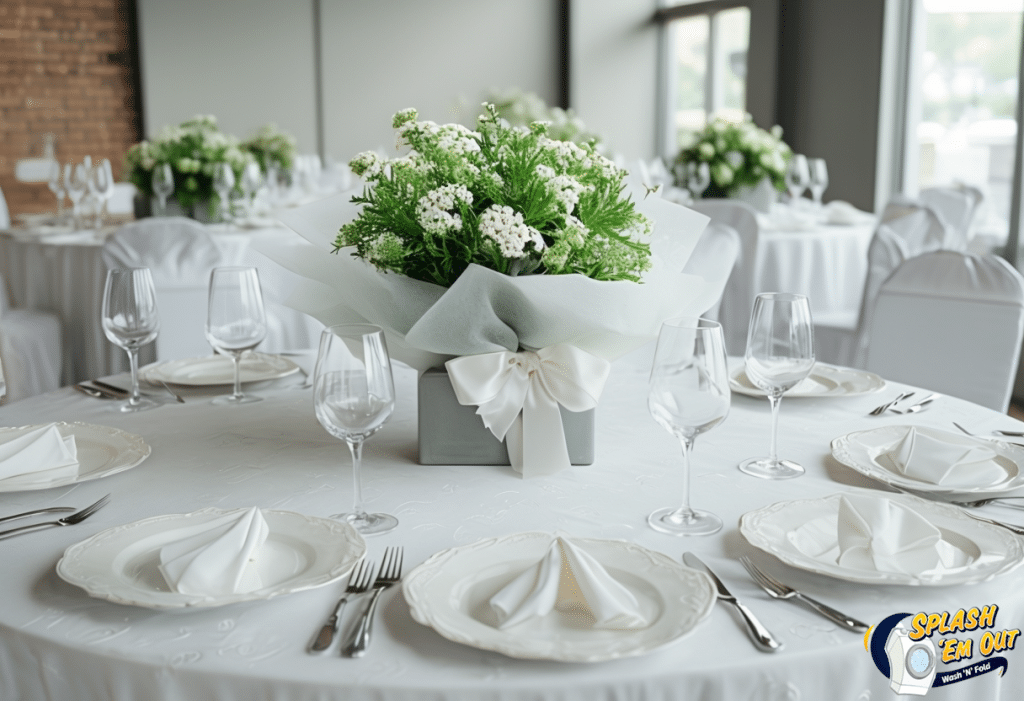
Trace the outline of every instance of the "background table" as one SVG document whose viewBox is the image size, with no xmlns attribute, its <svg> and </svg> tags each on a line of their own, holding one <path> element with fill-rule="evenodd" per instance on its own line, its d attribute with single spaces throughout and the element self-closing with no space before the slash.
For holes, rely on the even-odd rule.
<svg viewBox="0 0 1024 701">
<path fill-rule="evenodd" d="M 616 363 L 597 414 L 597 462 L 526 482 L 506 467 L 422 466 L 416 463 L 415 373 L 397 370 L 398 406 L 392 420 L 366 444 L 364 474 L 367 507 L 396 514 L 401 523 L 393 533 L 368 539 L 369 555 L 378 561 L 386 545 L 404 545 L 407 572 L 441 549 L 526 530 L 563 531 L 581 537 L 626 539 L 677 558 L 687 549 L 697 552 L 787 645 L 778 655 L 756 652 L 733 611 L 721 605 L 690 636 L 645 657 L 591 665 L 517 660 L 453 643 L 413 621 L 399 588 L 383 593 L 373 644 L 364 660 L 308 656 L 303 650 L 343 589 L 343 582 L 273 600 L 198 611 L 158 612 L 96 600 L 58 578 L 53 569 L 65 548 L 104 529 L 159 514 L 256 505 L 326 517 L 351 505 L 349 451 L 320 427 L 298 375 L 257 389 L 267 400 L 238 407 L 212 406 L 207 392 L 186 392 L 187 402 L 125 417 L 108 403 L 63 390 L 0 408 L 0 424 L 22 424 L 64 419 L 117 426 L 144 436 L 154 449 L 149 459 L 130 471 L 65 489 L 0 494 L 0 514 L 59 504 L 83 506 L 110 492 L 112 503 L 80 526 L 45 531 L 0 542 L 0 699 L 95 701 L 206 699 L 253 701 L 356 699 L 564 699 L 849 700 L 891 698 L 887 680 L 876 670 L 859 634 L 847 632 L 795 604 L 770 600 L 747 577 L 736 558 L 745 553 L 791 583 L 870 624 L 898 611 L 937 611 L 998 603 L 998 623 L 1016 627 L 1024 610 L 1020 571 L 971 587 L 891 587 L 848 584 L 786 567 L 748 546 L 736 527 L 741 514 L 776 501 L 820 496 L 871 483 L 830 459 L 829 440 L 853 430 L 909 421 L 902 417 L 870 418 L 866 412 L 901 388 L 890 384 L 880 394 L 839 399 L 787 399 L 782 403 L 780 453 L 804 464 L 808 474 L 794 481 L 761 481 L 737 472 L 738 461 L 767 451 L 770 419 L 766 401 L 735 395 L 728 420 L 695 443 L 693 502 L 722 516 L 727 527 L 714 537 L 682 539 L 656 533 L 645 525 L 648 512 L 676 502 L 680 492 L 679 445 L 647 414 L 645 390 L 648 356 L 643 353 Z M 943 398 L 910 422 L 949 428 L 953 419 L 977 431 L 1023 426 L 1007 417 L 953 398 Z M 1018 652 L 1010 651 L 1007 679 L 993 675 L 929 692 L 929 699 L 1016 699 L 1024 672 Z M 989 514 L 1019 514 L 987 506 Z"/>
<path fill-rule="evenodd" d="M 64 334 L 63 382 L 69 384 L 128 370 L 128 360 L 125 351 L 108 341 L 101 328 L 102 297 L 107 269 L 102 258 L 102 240 L 114 230 L 109 227 L 96 235 L 88 231 L 56 236 L 37 236 L 25 231 L 0 235 L 0 277 L 6 283 L 13 307 L 52 312 L 60 317 Z M 269 347 L 265 343 L 261 350 L 280 351 L 315 346 L 321 325 L 304 315 L 283 305 L 289 291 L 289 279 L 292 274 L 254 249 L 252 244 L 266 238 L 297 236 L 282 226 L 246 230 L 228 229 L 216 225 L 208 228 L 223 256 L 223 265 L 242 265 L 258 267 L 269 314 L 274 314 L 288 331 L 291 342 L 287 347 Z M 142 363 L 154 360 L 153 346 L 147 346 L 139 354 Z M 205 309 L 196 309 L 197 316 L 205 316 Z"/>
</svg>

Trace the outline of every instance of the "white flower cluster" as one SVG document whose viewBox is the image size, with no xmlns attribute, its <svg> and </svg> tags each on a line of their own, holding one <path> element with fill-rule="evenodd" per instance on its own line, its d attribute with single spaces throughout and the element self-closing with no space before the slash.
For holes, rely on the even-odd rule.
<svg viewBox="0 0 1024 701">
<path fill-rule="evenodd" d="M 375 151 L 366 151 L 358 154 L 350 161 L 350 167 L 354 174 L 368 180 L 373 179 L 381 173 L 385 162 Z"/>
<path fill-rule="evenodd" d="M 457 202 L 469 206 L 473 201 L 473 195 L 464 185 L 448 184 L 430 191 L 424 196 L 419 199 L 416 209 L 416 219 L 425 230 L 429 233 L 437 235 L 452 231 L 459 231 L 462 227 L 462 220 L 459 213 L 450 211 L 456 209 Z"/>
<path fill-rule="evenodd" d="M 495 204 L 491 206 L 481 214 L 479 221 L 479 231 L 485 237 L 491 239 L 498 245 L 500 251 L 505 258 L 523 258 L 527 256 L 526 245 L 532 242 L 534 246 L 532 250 L 539 251 L 544 250 L 545 244 L 539 231 L 525 224 L 521 213 L 517 212 L 510 207 Z"/>
<path fill-rule="evenodd" d="M 557 200 L 561 203 L 566 214 L 571 215 L 579 201 L 581 193 L 594 190 L 593 186 L 585 186 L 576 179 L 567 175 L 556 175 L 555 169 L 540 163 L 536 168 L 537 175 L 545 182 L 546 186 L 555 196 Z"/>
</svg>

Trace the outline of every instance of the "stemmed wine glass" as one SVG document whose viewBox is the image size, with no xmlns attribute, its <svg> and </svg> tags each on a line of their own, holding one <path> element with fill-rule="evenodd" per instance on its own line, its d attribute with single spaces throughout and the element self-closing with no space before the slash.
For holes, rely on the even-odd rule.
<svg viewBox="0 0 1024 701">
<path fill-rule="evenodd" d="M 248 212 L 251 215 L 254 209 L 254 201 L 256 193 L 262 185 L 263 181 L 261 170 L 256 162 L 248 162 L 244 167 L 241 180 L 241 187 Z"/>
<path fill-rule="evenodd" d="M 94 191 L 97 203 L 96 208 L 95 228 L 98 229 L 103 225 L 103 217 L 107 204 L 114 193 L 114 185 L 111 165 L 109 159 L 103 159 L 93 170 L 92 178 L 94 187 Z"/>
<path fill-rule="evenodd" d="M 724 339 L 721 324 L 705 319 L 681 318 L 665 322 L 660 330 L 650 380 L 648 403 L 650 411 L 656 422 L 680 440 L 683 457 L 683 479 L 682 504 L 679 508 L 667 507 L 654 511 L 648 518 L 649 525 L 659 532 L 681 536 L 714 534 L 722 528 L 722 520 L 711 513 L 692 509 L 689 504 L 690 456 L 696 436 L 713 428 L 723 421 L 728 414 L 731 397 Z"/>
<path fill-rule="evenodd" d="M 219 201 L 219 217 L 221 222 L 228 222 L 228 217 L 230 205 L 230 193 L 235 186 L 235 176 L 231 166 L 227 163 L 218 163 L 215 170 L 213 186 L 218 195 Z"/>
<path fill-rule="evenodd" d="M 123 412 L 135 412 L 157 407 L 159 403 L 140 395 L 138 379 L 138 352 L 140 347 L 155 340 L 159 330 L 159 322 L 155 291 L 150 270 L 146 268 L 114 269 L 107 272 L 102 308 L 102 324 L 105 335 L 113 343 L 125 349 L 129 356 L 131 373 L 131 391 L 128 400 L 118 408 Z"/>
<path fill-rule="evenodd" d="M 48 186 L 51 191 L 57 197 L 57 224 L 62 223 L 64 210 L 64 200 L 66 193 L 62 176 L 60 163 L 55 160 L 50 163 L 49 173 Z"/>
<path fill-rule="evenodd" d="M 170 164 L 166 163 L 159 163 L 154 168 L 152 175 L 152 190 L 158 199 L 160 208 L 159 216 L 165 216 L 167 209 L 167 199 L 174 191 L 174 184 L 173 173 Z"/>
<path fill-rule="evenodd" d="M 368 514 L 363 507 L 360 474 L 363 442 L 383 426 L 394 410 L 394 387 L 391 367 L 383 330 L 379 327 L 367 324 L 345 324 L 326 328 L 322 333 L 314 375 L 314 405 L 317 419 L 331 435 L 346 442 L 351 452 L 353 465 L 353 506 L 351 512 L 332 516 L 351 524 L 362 534 L 379 534 L 393 530 L 399 522 L 394 516 L 378 513 Z"/>
<path fill-rule="evenodd" d="M 243 352 L 254 349 L 266 337 L 267 325 L 261 289 L 257 269 L 249 267 L 216 268 L 211 272 L 208 303 L 208 316 L 205 333 L 208 341 L 216 351 L 231 356 L 234 364 L 234 389 L 231 395 L 217 397 L 213 400 L 214 404 L 236 405 L 261 401 L 261 397 L 242 394 L 240 378 L 240 361 Z"/>
<path fill-rule="evenodd" d="M 65 165 L 63 178 L 65 189 L 72 204 L 74 226 L 77 230 L 81 228 L 81 201 L 88 189 L 88 172 L 82 163 L 76 165 L 69 163 Z"/>
<path fill-rule="evenodd" d="M 688 162 L 686 168 L 687 177 L 686 186 L 694 200 L 700 199 L 701 195 L 709 185 L 711 181 L 709 165 L 703 162 L 699 163 L 693 162 Z"/>
<path fill-rule="evenodd" d="M 795 207 L 798 203 L 801 195 L 808 186 L 810 181 L 810 176 L 808 162 L 807 158 L 801 154 L 794 154 L 791 159 L 787 167 L 785 178 L 786 183 L 790 196 L 790 204 Z"/>
<path fill-rule="evenodd" d="M 827 189 L 829 181 L 826 163 L 824 159 L 818 158 L 814 158 L 808 160 L 809 170 L 809 187 L 816 208 L 820 209 L 822 205 L 822 198 L 823 192 Z"/>
<path fill-rule="evenodd" d="M 750 458 L 739 465 L 740 470 L 751 475 L 767 479 L 782 479 L 796 477 L 804 473 L 804 468 L 795 462 L 777 459 L 777 433 L 779 406 L 783 394 L 806 378 L 814 366 L 813 325 L 807 296 L 788 293 L 763 293 L 756 298 L 749 325 L 745 358 L 745 371 L 748 378 L 754 385 L 766 392 L 772 410 L 772 430 L 769 458 Z"/>
</svg>

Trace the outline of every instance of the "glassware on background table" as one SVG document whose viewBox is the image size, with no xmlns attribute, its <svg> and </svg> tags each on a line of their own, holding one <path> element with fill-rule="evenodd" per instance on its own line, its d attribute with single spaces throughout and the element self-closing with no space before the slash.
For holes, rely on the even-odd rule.
<svg viewBox="0 0 1024 701">
<path fill-rule="evenodd" d="M 131 389 L 129 399 L 119 407 L 121 412 L 137 412 L 161 405 L 140 394 L 138 380 L 138 351 L 140 347 L 154 341 L 159 332 L 159 319 L 154 286 L 150 270 L 146 268 L 109 270 L 107 274 L 102 305 L 102 324 L 105 335 L 114 344 L 125 349 L 130 359 L 131 379 Z"/>
<path fill-rule="evenodd" d="M 700 199 L 701 195 L 710 184 L 711 179 L 710 174 L 710 169 L 707 163 L 688 162 L 686 166 L 686 187 L 690 192 L 694 200 Z"/>
<path fill-rule="evenodd" d="M 268 157 L 265 164 L 267 195 L 271 204 L 275 204 L 278 200 L 280 193 L 280 170 L 277 163 Z"/>
<path fill-rule="evenodd" d="M 174 191 L 174 184 L 173 173 L 170 164 L 166 163 L 159 163 L 154 167 L 151 184 L 153 192 L 157 196 L 160 209 L 159 216 L 165 216 L 167 209 L 167 199 Z"/>
<path fill-rule="evenodd" d="M 48 186 L 57 199 L 57 206 L 56 223 L 61 224 L 63 220 L 64 210 L 64 200 L 66 192 L 62 175 L 62 171 L 60 163 L 55 160 L 50 163 L 49 173 Z"/>
<path fill-rule="evenodd" d="M 808 160 L 809 172 L 809 187 L 815 207 L 820 209 L 822 205 L 822 196 L 829 184 L 827 166 L 825 160 L 820 158 L 814 158 Z"/>
<path fill-rule="evenodd" d="M 72 202 L 73 224 L 76 229 L 81 229 L 81 202 L 88 189 L 88 173 L 82 164 L 67 163 L 64 168 L 64 186 L 69 198 Z"/>
<path fill-rule="evenodd" d="M 790 204 L 795 207 L 799 202 L 801 196 L 805 189 L 809 186 L 810 180 L 810 173 L 807 158 L 801 154 L 793 154 L 788 164 L 785 176 L 785 180 L 790 196 Z"/>
<path fill-rule="evenodd" d="M 267 325 L 262 294 L 257 269 L 249 267 L 224 267 L 215 269 L 211 272 L 208 302 L 208 315 L 205 334 L 208 341 L 216 351 L 232 357 L 234 365 L 234 388 L 232 394 L 218 397 L 213 400 L 214 404 L 236 405 L 261 401 L 262 397 L 242 394 L 240 378 L 240 361 L 243 352 L 254 349 L 266 337 Z"/>
<path fill-rule="evenodd" d="M 814 366 L 813 325 L 807 296 L 788 293 L 762 293 L 755 299 L 748 331 L 745 359 L 745 372 L 750 382 L 767 393 L 772 413 L 772 431 L 769 457 L 749 459 L 738 466 L 741 471 L 754 476 L 767 479 L 782 479 L 796 477 L 804 473 L 804 468 L 795 462 L 777 459 L 777 431 L 779 407 L 783 394 L 806 378 Z"/>
<path fill-rule="evenodd" d="M 248 214 L 252 215 L 254 208 L 254 199 L 257 192 L 263 183 L 263 179 L 261 171 L 258 164 L 254 162 L 247 162 L 244 168 L 240 184 Z"/>
<path fill-rule="evenodd" d="M 213 186 L 218 195 L 219 205 L 219 220 L 226 223 L 229 219 L 230 209 L 230 194 L 235 186 L 235 176 L 231 166 L 227 163 L 218 163 L 215 168 Z"/>
<path fill-rule="evenodd" d="M 114 185 L 111 165 L 109 159 L 103 159 L 93 170 L 93 181 L 95 192 L 95 197 L 97 198 L 96 211 L 95 228 L 98 229 L 102 227 L 107 204 L 114 193 Z"/>
<path fill-rule="evenodd" d="M 332 516 L 351 524 L 363 535 L 386 533 L 394 529 L 399 522 L 394 516 L 379 513 L 367 514 L 363 506 L 360 475 L 363 442 L 383 426 L 393 412 L 395 403 L 393 378 L 385 339 L 382 328 L 367 324 L 349 324 L 329 327 L 322 332 L 314 376 L 314 405 L 317 419 L 331 435 L 346 442 L 352 455 L 353 471 L 353 506 L 351 512 Z"/>
<path fill-rule="evenodd" d="M 731 398 L 724 338 L 720 323 L 705 319 L 681 318 L 665 322 L 660 329 L 650 380 L 648 403 L 652 418 L 681 442 L 683 456 L 682 506 L 658 509 L 648 516 L 648 523 L 654 530 L 673 535 L 707 535 L 718 532 L 723 526 L 721 519 L 711 513 L 692 509 L 689 502 L 690 474 L 690 456 L 696 436 L 713 428 L 723 421 L 728 414 Z"/>
</svg>

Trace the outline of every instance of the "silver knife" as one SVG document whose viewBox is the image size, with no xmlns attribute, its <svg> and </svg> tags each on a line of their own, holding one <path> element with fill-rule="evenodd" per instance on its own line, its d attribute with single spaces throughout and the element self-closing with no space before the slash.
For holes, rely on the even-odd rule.
<svg viewBox="0 0 1024 701">
<path fill-rule="evenodd" d="M 690 552 L 685 552 L 683 556 L 683 562 L 689 567 L 709 575 L 714 583 L 718 591 L 718 598 L 733 605 L 740 613 L 756 646 L 763 651 L 774 652 L 782 649 L 783 643 L 779 642 L 756 618 L 751 611 L 740 602 L 735 596 L 731 594 L 719 578 L 697 556 Z"/>
</svg>

